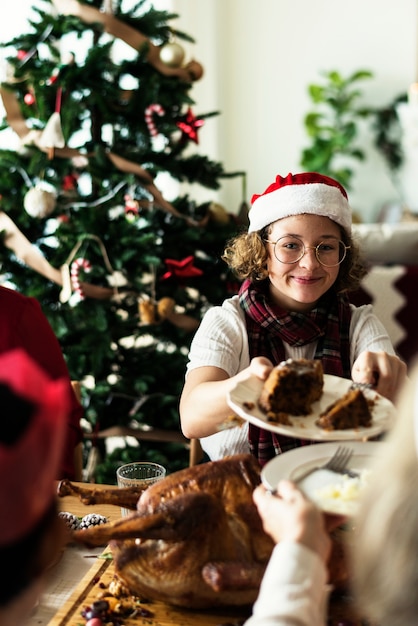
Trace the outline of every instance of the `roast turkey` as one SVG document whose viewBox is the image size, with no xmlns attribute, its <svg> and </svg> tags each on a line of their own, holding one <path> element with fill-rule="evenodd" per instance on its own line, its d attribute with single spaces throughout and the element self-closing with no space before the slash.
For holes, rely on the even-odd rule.
<svg viewBox="0 0 418 626">
<path fill-rule="evenodd" d="M 179 606 L 198 609 L 210 607 L 242 606 L 252 604 L 256 599 L 261 579 L 273 547 L 273 542 L 263 530 L 261 520 L 252 499 L 253 490 L 260 482 L 260 466 L 253 455 L 238 455 L 221 460 L 206 463 L 175 472 L 143 491 L 116 488 L 99 490 L 93 486 L 83 488 L 63 480 L 58 487 L 58 495 L 77 494 L 85 504 L 111 503 L 128 508 L 136 507 L 132 514 L 115 521 L 73 532 L 73 539 L 90 547 L 108 544 L 112 552 L 117 575 L 134 595 Z"/>
</svg>

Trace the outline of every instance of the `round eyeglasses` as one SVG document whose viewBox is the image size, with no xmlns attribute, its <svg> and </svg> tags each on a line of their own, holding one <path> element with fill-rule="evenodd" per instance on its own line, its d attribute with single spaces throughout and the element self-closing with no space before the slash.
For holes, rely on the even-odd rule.
<svg viewBox="0 0 418 626">
<path fill-rule="evenodd" d="M 274 246 L 274 254 L 277 260 L 284 264 L 294 264 L 301 260 L 307 251 L 311 249 L 315 251 L 316 258 L 320 264 L 326 267 L 335 267 L 342 263 L 346 256 L 347 251 L 351 247 L 345 245 L 341 240 L 333 239 L 328 239 L 320 243 L 316 246 L 306 246 L 299 238 L 291 236 L 283 236 L 276 241 L 264 240 L 268 243 Z"/>
</svg>

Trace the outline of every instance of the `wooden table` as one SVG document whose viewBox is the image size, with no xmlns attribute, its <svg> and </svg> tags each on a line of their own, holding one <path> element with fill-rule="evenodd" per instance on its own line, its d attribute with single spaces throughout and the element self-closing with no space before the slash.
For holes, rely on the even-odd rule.
<svg viewBox="0 0 418 626">
<path fill-rule="evenodd" d="M 103 552 L 103 548 L 90 550 L 81 546 L 71 545 L 66 548 L 61 558 L 48 574 L 44 593 L 33 614 L 27 626 L 46 626 L 54 617 L 56 613 L 67 601 L 72 593 L 76 589 L 92 567 L 98 561 L 98 556 Z M 60 509 L 74 514 L 81 517 L 89 513 L 94 512 L 104 515 L 110 520 L 118 519 L 121 514 L 120 508 L 112 505 L 103 505 L 95 507 L 89 507 L 82 504 L 77 497 L 68 496 L 58 500 Z M 74 483 L 82 485 L 84 483 Z"/>
<path fill-rule="evenodd" d="M 77 546 L 70 546 L 65 552 L 61 561 L 51 572 L 45 595 L 28 626 L 80 626 L 86 622 L 81 615 L 82 608 L 98 600 L 114 577 L 114 569 L 112 560 L 104 558 L 105 548 L 90 550 Z M 227 610 L 206 610 L 200 612 L 172 607 L 159 602 L 143 603 L 146 615 L 132 619 L 124 619 L 123 623 L 127 626 L 138 626 L 139 624 L 149 626 L 242 626 L 250 613 L 250 607 Z M 120 508 L 112 505 L 85 506 L 75 496 L 67 496 L 60 499 L 60 510 L 71 512 L 81 517 L 92 512 L 101 514 L 112 520 L 120 517 L 121 513 Z M 362 624 L 353 619 L 351 608 L 344 601 L 331 602 L 329 626 L 335 626 L 343 619 L 350 619 L 353 626 Z M 68 571 L 72 572 L 65 590 L 53 586 L 61 577 L 63 584 Z M 74 567 L 78 576 L 74 583 Z"/>
<path fill-rule="evenodd" d="M 84 505 L 77 496 L 70 496 L 72 495 L 58 498 L 59 507 L 61 511 L 68 511 L 76 515 L 81 517 L 92 512 L 101 514 L 109 519 L 110 522 L 121 517 L 121 511 L 120 507 L 109 504 L 103 504 L 91 506 Z M 95 484 L 93 485 L 89 485 L 97 489 L 102 489 L 115 488 L 115 486 Z M 75 482 L 74 485 L 82 487 L 88 487 L 88 484 L 80 482 Z"/>
</svg>

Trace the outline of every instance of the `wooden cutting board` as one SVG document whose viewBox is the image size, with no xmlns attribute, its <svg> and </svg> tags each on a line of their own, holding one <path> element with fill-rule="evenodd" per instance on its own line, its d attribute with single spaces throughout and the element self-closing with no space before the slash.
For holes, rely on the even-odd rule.
<svg viewBox="0 0 418 626">
<path fill-rule="evenodd" d="M 242 626 L 251 612 L 251 607 L 247 608 L 226 609 L 214 611 L 206 610 L 200 612 L 177 608 L 159 602 L 143 603 L 143 608 L 151 613 L 147 616 L 123 620 L 124 626 Z M 81 615 L 83 607 L 88 606 L 99 599 L 114 577 L 114 568 L 112 560 L 104 558 L 109 549 L 106 549 L 101 557 L 94 561 L 92 566 L 78 584 L 68 599 L 49 622 L 47 626 L 83 626 L 86 621 Z M 345 620 L 349 620 L 352 626 L 362 626 L 366 622 L 356 619 L 349 601 L 343 598 L 332 598 L 329 607 L 329 617 L 328 626 L 336 626 Z M 69 511 L 81 517 L 91 511 L 92 507 L 84 506 L 75 496 L 67 496 L 60 500 L 60 510 Z M 120 517 L 120 508 L 110 505 L 101 505 L 94 508 L 94 512 L 105 515 L 110 521 Z M 97 487 L 108 487 L 99 485 Z"/>
<path fill-rule="evenodd" d="M 125 626 L 242 626 L 250 614 L 252 607 L 244 608 L 194 611 L 170 606 L 160 602 L 150 602 L 144 601 L 139 604 L 139 608 L 143 608 L 146 614 L 122 620 Z M 48 626 L 82 626 L 86 621 L 81 614 L 83 607 L 89 606 L 101 598 L 111 582 L 114 578 L 114 568 L 112 560 L 106 557 L 109 551 L 104 551 L 81 581 L 69 598 L 49 623 Z M 364 625 L 364 621 L 358 620 L 354 614 L 349 602 L 343 598 L 331 599 L 328 626 L 337 626 L 343 620 L 348 620 L 352 626 L 359 626 Z"/>
<path fill-rule="evenodd" d="M 250 614 L 251 608 L 245 609 L 238 608 L 234 610 L 204 611 L 197 612 L 173 607 L 159 602 L 143 602 L 140 606 L 150 614 L 129 619 L 124 618 L 123 623 L 128 626 L 241 626 Z M 113 561 L 105 558 L 106 552 L 96 561 L 69 598 L 49 623 L 48 626 L 80 626 L 87 621 L 80 615 L 83 607 L 88 606 L 99 599 L 114 577 Z"/>
</svg>

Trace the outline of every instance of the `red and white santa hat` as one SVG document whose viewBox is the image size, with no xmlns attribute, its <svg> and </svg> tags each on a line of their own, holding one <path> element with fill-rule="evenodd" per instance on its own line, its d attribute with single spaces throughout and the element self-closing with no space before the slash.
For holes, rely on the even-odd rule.
<svg viewBox="0 0 418 626">
<path fill-rule="evenodd" d="M 352 213 L 348 201 L 347 193 L 342 185 L 330 177 L 314 172 L 289 174 L 285 177 L 277 175 L 276 180 L 261 194 L 254 194 L 251 201 L 251 208 L 249 212 L 249 233 L 258 231 L 277 220 L 287 217 L 302 214 L 310 214 L 328 217 L 342 227 L 349 234 L 351 233 Z"/>
<path fill-rule="evenodd" d="M 51 380 L 41 368 L 26 352 L 19 348 L 0 355 L 0 386 L 1 390 L 3 418 L 0 427 L 0 500 L 2 507 L 0 518 L 0 547 L 17 542 L 33 530 L 52 504 L 56 491 L 55 482 L 57 478 L 66 434 L 68 413 L 70 409 L 70 401 L 68 385 L 64 379 Z"/>
</svg>

